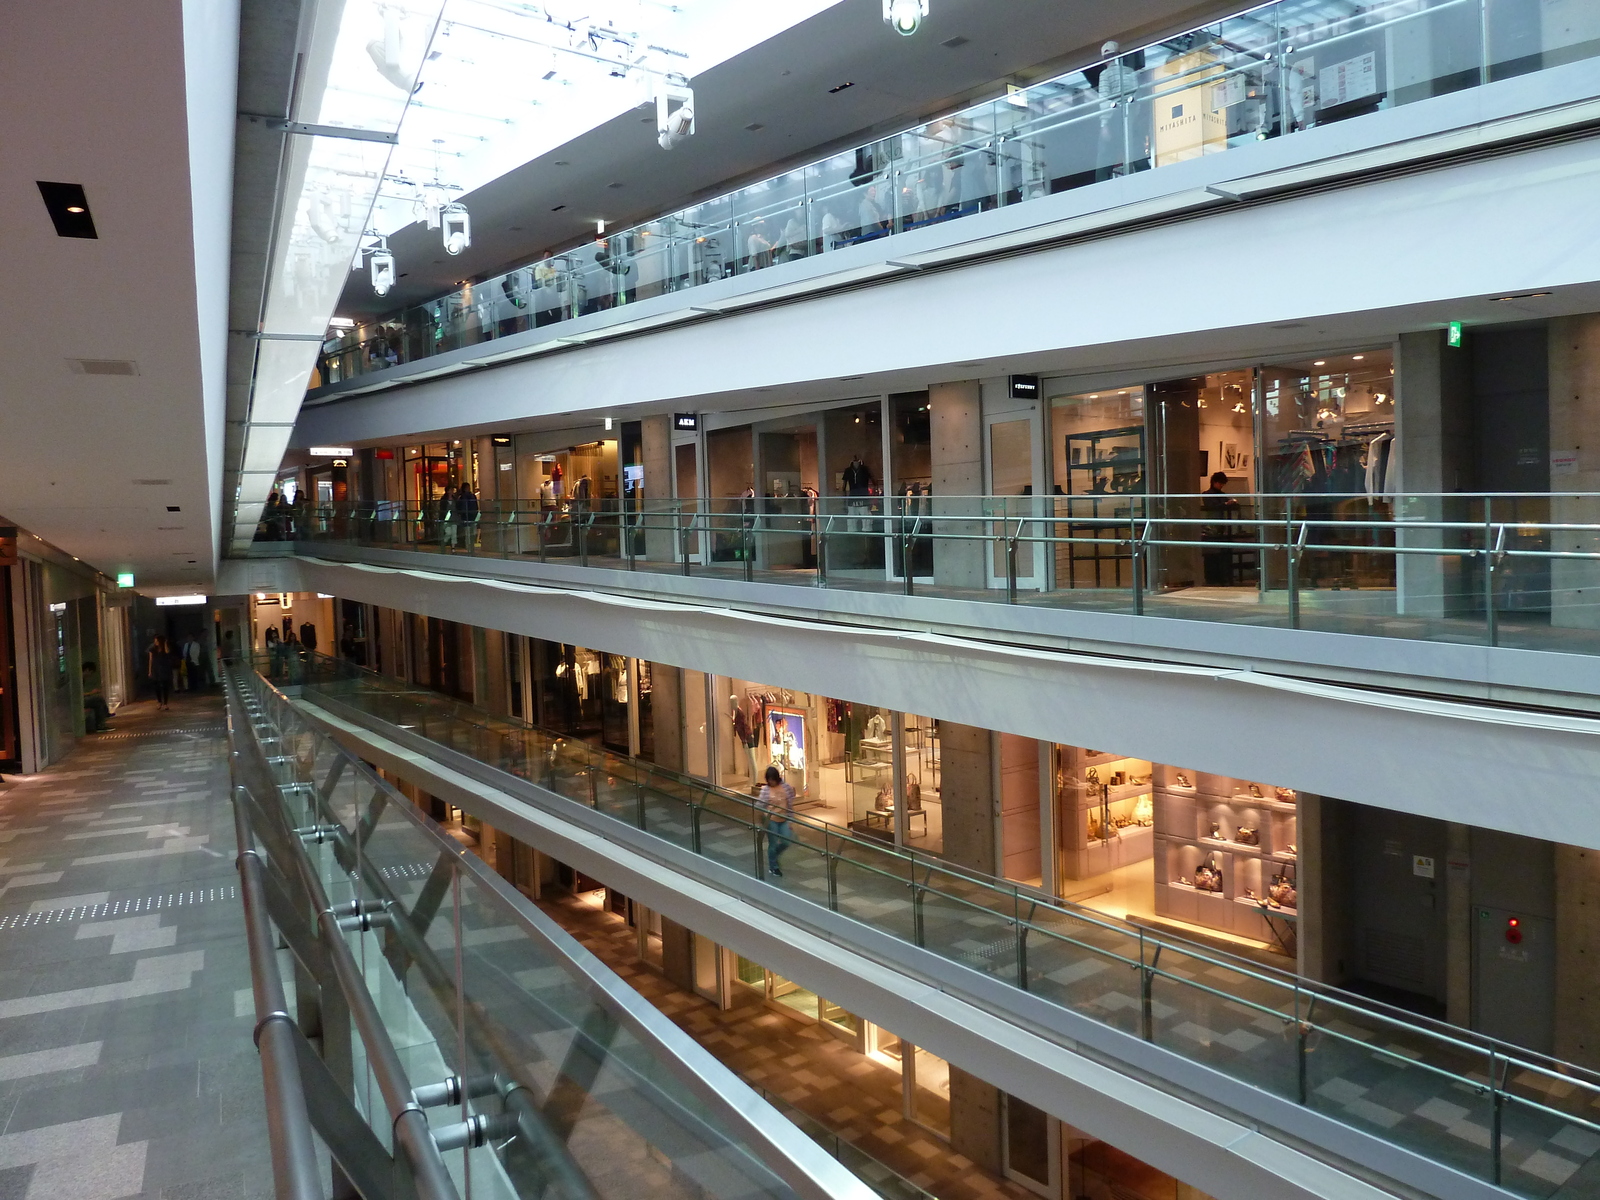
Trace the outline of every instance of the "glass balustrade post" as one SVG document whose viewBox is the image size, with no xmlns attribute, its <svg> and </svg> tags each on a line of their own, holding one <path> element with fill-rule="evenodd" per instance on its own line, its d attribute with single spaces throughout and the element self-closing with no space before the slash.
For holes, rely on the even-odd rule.
<svg viewBox="0 0 1600 1200">
<path fill-rule="evenodd" d="M 905 516 L 901 515 L 898 519 L 900 530 L 898 539 L 900 546 L 901 571 L 903 579 L 903 593 L 908 596 L 913 594 L 914 583 L 913 578 L 914 574 L 912 562 L 912 540 L 909 534 L 909 526 Z"/>
<path fill-rule="evenodd" d="M 1147 1041 L 1154 1042 L 1153 987 L 1163 945 L 1157 944 L 1148 964 L 1145 964 L 1146 940 L 1142 929 L 1139 934 L 1139 949 L 1141 968 L 1141 1037 Z"/>
<path fill-rule="evenodd" d="M 1286 504 L 1285 531 L 1287 603 L 1288 607 L 1288 621 L 1291 628 L 1299 628 L 1299 548 L 1295 540 L 1292 507 Z"/>
<path fill-rule="evenodd" d="M 744 579 L 749 582 L 754 580 L 754 550 L 758 535 L 758 527 L 762 517 L 758 515 L 751 521 L 742 524 L 742 549 L 741 553 Z M 755 503 L 761 503 L 758 499 Z"/>
<path fill-rule="evenodd" d="M 588 564 L 588 535 L 590 524 L 590 515 L 585 511 L 573 519 L 578 547 L 580 567 L 586 568 Z"/>
<path fill-rule="evenodd" d="M 1017 544 L 1015 536 L 1005 533 L 1006 549 L 1006 600 L 1008 604 L 1015 604 L 1017 600 L 1017 560 L 1016 556 Z"/>
<path fill-rule="evenodd" d="M 703 807 L 699 802 L 690 801 L 691 830 L 691 848 L 696 855 L 703 854 L 702 827 L 702 817 Z"/>
<path fill-rule="evenodd" d="M 1497 1068 L 1498 1056 L 1492 1048 L 1488 1051 L 1488 1076 L 1491 1104 L 1491 1182 L 1498 1187 L 1502 1182 L 1502 1138 L 1504 1094 L 1500 1072 Z"/>
<path fill-rule="evenodd" d="M 1498 636 L 1495 588 L 1495 574 L 1497 562 L 1505 537 L 1505 526 L 1501 527 L 1497 535 L 1492 524 L 1492 498 L 1486 496 L 1484 500 L 1484 526 L 1483 535 L 1484 573 L 1485 634 L 1487 646 L 1493 647 L 1497 645 Z"/>
<path fill-rule="evenodd" d="M 828 904 L 830 911 L 838 912 L 838 852 L 828 847 L 828 834 L 824 831 L 824 849 L 826 865 L 828 890 Z"/>
<path fill-rule="evenodd" d="M 674 520 L 673 525 L 682 575 L 687 576 L 691 574 L 688 546 L 688 538 L 683 519 L 685 514 L 680 510 L 674 513 Z"/>
<path fill-rule="evenodd" d="M 1312 1029 L 1309 1006 L 1304 1016 L 1300 1015 L 1300 1006 L 1301 990 L 1298 981 L 1295 986 L 1296 1032 L 1297 1100 L 1302 1106 L 1309 1105 L 1309 1065 L 1308 1058 L 1310 1034 Z"/>
<path fill-rule="evenodd" d="M 923 900 L 924 890 L 917 883 L 913 874 L 909 883 L 911 894 L 913 914 L 913 943 L 920 948 L 925 948 L 926 944 Z M 913 863 L 911 869 L 914 873 L 915 867 Z"/>
<path fill-rule="evenodd" d="M 1021 916 L 1021 891 L 1013 886 L 1012 892 L 1013 902 L 1013 925 L 1016 942 L 1016 964 L 1017 976 L 1016 983 L 1020 990 L 1028 991 L 1027 950 L 1026 939 L 1028 928 Z"/>
<path fill-rule="evenodd" d="M 1148 537 L 1149 529 L 1149 521 L 1147 516 L 1141 533 L 1136 535 L 1132 524 L 1129 531 L 1130 565 L 1130 582 L 1132 609 L 1134 615 L 1143 615 L 1144 607 L 1144 544 Z"/>
<path fill-rule="evenodd" d="M 820 513 L 816 524 L 817 536 L 816 559 L 817 564 L 816 577 L 816 586 L 823 588 L 828 587 L 827 576 L 827 539 L 832 517 Z M 825 504 L 825 501 L 819 500 L 818 505 Z"/>
</svg>

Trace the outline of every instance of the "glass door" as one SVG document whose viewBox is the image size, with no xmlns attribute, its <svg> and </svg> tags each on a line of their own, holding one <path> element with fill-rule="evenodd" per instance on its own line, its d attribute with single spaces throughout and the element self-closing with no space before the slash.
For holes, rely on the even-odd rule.
<svg viewBox="0 0 1600 1200">
<path fill-rule="evenodd" d="M 987 557 L 989 587 L 1005 589 L 1012 574 L 1010 537 L 1038 538 L 1042 524 L 1018 519 L 1037 515 L 1036 449 L 1040 441 L 1040 417 L 1036 403 L 1027 407 L 985 416 L 985 440 L 987 447 L 987 497 L 985 501 L 985 527 L 991 542 Z M 1037 542 L 1019 541 L 1015 549 L 1015 578 L 1017 587 L 1031 589 L 1045 586 L 1037 564 L 1040 559 Z"/>
<path fill-rule="evenodd" d="M 1044 1111 L 1002 1092 L 1003 1130 L 1003 1166 L 1006 1177 L 1036 1193 L 1054 1200 L 1061 1195 L 1060 1170 L 1060 1124 Z"/>
</svg>

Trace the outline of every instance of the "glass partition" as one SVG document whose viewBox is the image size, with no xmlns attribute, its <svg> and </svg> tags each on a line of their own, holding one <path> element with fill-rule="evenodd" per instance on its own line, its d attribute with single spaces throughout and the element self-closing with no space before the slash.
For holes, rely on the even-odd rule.
<svg viewBox="0 0 1600 1200">
<path fill-rule="evenodd" d="M 547 258 L 351 331 L 324 343 L 314 379 L 325 385 L 407 362 L 690 288 L 1145 170 L 1156 169 L 1600 54 L 1600 26 L 1586 5 L 1529 0 L 1279 0 L 987 101 Z"/>
</svg>

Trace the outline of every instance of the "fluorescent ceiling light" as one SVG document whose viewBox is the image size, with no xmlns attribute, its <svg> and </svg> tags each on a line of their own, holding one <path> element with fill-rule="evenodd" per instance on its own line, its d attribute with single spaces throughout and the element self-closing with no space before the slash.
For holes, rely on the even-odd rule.
<svg viewBox="0 0 1600 1200">
<path fill-rule="evenodd" d="M 354 449 L 347 447 L 337 447 L 323 446 L 321 447 L 312 447 L 308 450 L 308 454 L 314 457 L 341 457 L 348 458 L 354 454 Z"/>
<path fill-rule="evenodd" d="M 160 607 L 172 607 L 202 605 L 206 603 L 208 597 L 203 594 L 186 594 L 180 595 L 159 596 L 155 598 L 155 606 Z"/>
</svg>

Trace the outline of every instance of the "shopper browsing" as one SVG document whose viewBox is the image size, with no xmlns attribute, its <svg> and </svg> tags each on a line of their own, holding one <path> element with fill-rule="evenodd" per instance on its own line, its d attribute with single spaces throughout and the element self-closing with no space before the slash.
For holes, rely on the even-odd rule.
<svg viewBox="0 0 1600 1200">
<path fill-rule="evenodd" d="M 781 854 L 788 849 L 790 842 L 789 823 L 794 809 L 795 789 L 784 781 L 782 774 L 776 766 L 769 766 L 765 773 L 765 780 L 758 797 L 758 807 L 767 819 L 767 866 L 769 875 L 782 876 L 779 861 Z"/>
</svg>

